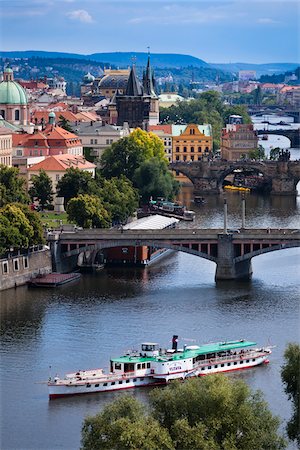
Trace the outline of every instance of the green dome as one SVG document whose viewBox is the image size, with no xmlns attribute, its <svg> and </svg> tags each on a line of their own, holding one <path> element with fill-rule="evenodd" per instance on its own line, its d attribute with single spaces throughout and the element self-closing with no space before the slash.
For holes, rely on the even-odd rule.
<svg viewBox="0 0 300 450">
<path fill-rule="evenodd" d="M 21 85 L 14 81 L 2 81 L 0 84 L 0 104 L 8 104 L 27 105 L 28 102 L 26 93 L 24 89 L 23 89 Z M 5 69 L 6 74 L 7 72 L 12 69 Z"/>
<path fill-rule="evenodd" d="M 48 117 L 50 118 L 53 117 L 51 118 L 56 118 L 55 112 L 51 111 L 53 112 L 50 112 Z"/>
</svg>

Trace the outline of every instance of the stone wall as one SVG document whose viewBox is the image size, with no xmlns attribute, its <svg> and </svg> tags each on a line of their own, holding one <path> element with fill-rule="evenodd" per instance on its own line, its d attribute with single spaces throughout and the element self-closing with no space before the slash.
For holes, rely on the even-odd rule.
<svg viewBox="0 0 300 450">
<path fill-rule="evenodd" d="M 29 252 L 18 252 L 14 254 L 10 254 L 0 260 L 0 291 L 26 284 L 31 279 L 40 274 L 47 274 L 52 272 L 51 254 L 49 249 L 42 246 L 31 248 Z"/>
</svg>

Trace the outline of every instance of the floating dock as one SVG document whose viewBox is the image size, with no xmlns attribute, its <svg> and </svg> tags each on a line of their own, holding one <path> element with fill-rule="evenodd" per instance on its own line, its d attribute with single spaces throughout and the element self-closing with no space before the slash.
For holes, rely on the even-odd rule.
<svg viewBox="0 0 300 450">
<path fill-rule="evenodd" d="M 74 273 L 62 274 L 56 273 L 52 273 L 46 275 L 38 276 L 29 281 L 28 283 L 30 287 L 41 287 L 50 288 L 59 286 L 76 280 L 80 279 L 81 275 L 80 273 Z"/>
</svg>

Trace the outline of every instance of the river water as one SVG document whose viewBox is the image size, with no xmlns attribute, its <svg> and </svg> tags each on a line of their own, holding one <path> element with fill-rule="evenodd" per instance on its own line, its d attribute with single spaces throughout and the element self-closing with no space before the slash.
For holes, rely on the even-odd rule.
<svg viewBox="0 0 300 450">
<path fill-rule="evenodd" d="M 282 421 L 282 430 L 291 413 L 291 406 L 284 393 L 280 377 L 280 369 L 286 344 L 292 341 L 300 342 L 300 314 L 299 297 L 300 249 L 288 249 L 253 258 L 253 278 L 251 282 L 214 282 L 215 264 L 209 261 L 178 252 L 145 269 L 129 268 L 110 268 L 96 274 L 84 274 L 79 282 L 51 290 L 21 288 L 0 292 L 1 333 L 1 450 L 79 449 L 81 426 L 85 416 L 97 413 L 109 402 L 123 393 L 103 393 L 48 401 L 47 385 L 36 383 L 48 379 L 50 364 L 52 375 L 85 368 L 108 367 L 109 358 L 120 354 L 144 341 L 155 341 L 167 347 L 173 334 L 178 334 L 182 342 L 202 343 L 211 341 L 244 338 L 257 341 L 259 345 L 271 343 L 275 346 L 269 365 L 227 376 L 244 379 L 252 388 L 262 390 L 273 413 L 279 415 Z M 266 197 L 250 194 L 246 197 L 247 227 L 300 227 L 300 197 Z M 223 196 L 208 198 L 205 205 L 197 206 L 192 203 L 191 189 L 185 188 L 181 198 L 197 212 L 196 221 L 187 225 L 194 227 L 221 227 L 223 223 Z M 241 198 L 238 192 L 227 193 L 229 217 L 229 226 L 239 227 L 241 222 Z M 149 388 L 128 391 L 147 404 Z"/>
</svg>

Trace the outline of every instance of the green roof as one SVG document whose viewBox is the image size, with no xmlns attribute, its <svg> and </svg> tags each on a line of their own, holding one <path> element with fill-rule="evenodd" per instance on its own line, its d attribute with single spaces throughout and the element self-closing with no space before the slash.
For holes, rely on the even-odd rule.
<svg viewBox="0 0 300 450">
<path fill-rule="evenodd" d="M 0 84 L 0 104 L 10 104 L 23 105 L 27 105 L 28 102 L 26 93 L 22 86 L 16 82 L 14 81 L 2 81 Z"/>
<path fill-rule="evenodd" d="M 218 352 L 232 350 L 244 349 L 243 348 L 257 345 L 256 342 L 246 341 L 242 340 L 240 341 L 232 341 L 216 343 L 202 345 L 197 348 L 193 349 L 186 349 L 185 351 L 174 354 L 169 353 L 169 354 L 162 355 L 155 357 L 149 357 L 133 356 L 127 355 L 116 358 L 111 359 L 112 362 L 127 363 L 135 363 L 151 361 L 168 360 L 166 359 L 178 360 L 195 357 L 199 355 Z"/>
</svg>

